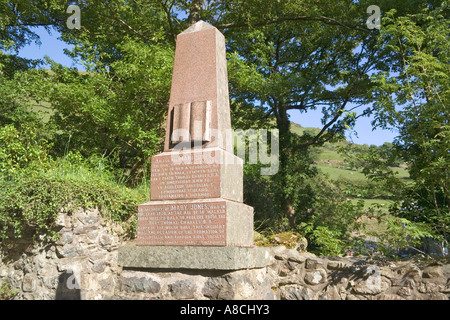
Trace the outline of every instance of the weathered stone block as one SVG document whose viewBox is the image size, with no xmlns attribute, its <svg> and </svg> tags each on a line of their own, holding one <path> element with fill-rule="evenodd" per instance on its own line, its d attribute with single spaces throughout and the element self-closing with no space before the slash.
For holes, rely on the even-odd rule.
<svg viewBox="0 0 450 320">
<path fill-rule="evenodd" d="M 441 277 L 443 276 L 443 272 L 441 267 L 439 266 L 428 266 L 430 267 L 426 267 L 423 271 L 423 277 L 426 278 L 434 278 Z"/>
<path fill-rule="evenodd" d="M 269 249 L 258 247 L 211 247 L 189 246 L 124 246 L 119 248 L 118 264 L 123 267 L 147 268 L 194 269 L 217 270 L 234 270 L 265 267 L 273 262 Z"/>
<path fill-rule="evenodd" d="M 127 292 L 132 292 L 157 293 L 160 291 L 161 287 L 159 283 L 153 280 L 146 277 L 128 277 L 122 276 L 119 278 L 120 290 Z"/>
<path fill-rule="evenodd" d="M 24 276 L 22 284 L 22 290 L 25 292 L 32 292 L 36 290 L 36 284 L 37 278 L 35 274 L 34 274 L 29 273 Z"/>
<path fill-rule="evenodd" d="M 253 246 L 253 208 L 241 203 L 220 199 L 207 199 L 190 201 L 186 200 L 172 201 L 152 201 L 139 206 L 137 229 L 137 245 L 161 245 L 172 246 L 180 245 L 203 246 Z"/>
<path fill-rule="evenodd" d="M 192 281 L 190 280 L 181 280 L 169 285 L 169 291 L 174 299 L 193 299 L 195 296 L 195 292 L 196 288 Z"/>
<path fill-rule="evenodd" d="M 305 283 L 312 285 L 317 285 L 323 283 L 327 281 L 327 275 L 324 269 L 318 269 L 316 270 L 306 272 L 304 279 Z"/>
<path fill-rule="evenodd" d="M 175 151 L 162 153 L 152 157 L 151 178 L 151 201 L 162 200 L 200 199 L 215 198 L 222 198 L 239 202 L 243 202 L 243 160 L 233 154 L 219 148 L 209 148 L 200 150 L 192 149 L 180 152 Z"/>
</svg>

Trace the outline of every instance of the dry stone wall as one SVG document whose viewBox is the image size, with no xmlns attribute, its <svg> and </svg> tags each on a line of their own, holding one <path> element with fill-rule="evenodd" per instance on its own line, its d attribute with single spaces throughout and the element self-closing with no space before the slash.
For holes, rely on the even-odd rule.
<svg viewBox="0 0 450 320">
<path fill-rule="evenodd" d="M 423 262 L 378 260 L 354 257 L 319 257 L 307 252 L 302 252 L 280 246 L 272 249 L 273 264 L 265 268 L 227 272 L 223 271 L 193 270 L 189 271 L 130 269 L 124 269 L 117 265 L 118 247 L 124 244 L 114 231 L 115 227 L 99 215 L 98 210 L 78 211 L 70 215 L 61 213 L 58 220 L 60 237 L 57 242 L 32 241 L 25 238 L 20 241 L 2 241 L 0 253 L 0 284 L 7 282 L 16 293 L 15 299 L 187 299 L 230 299 L 345 300 L 396 300 L 429 299 L 448 300 L 450 296 L 449 278 L 450 274 L 450 264 L 445 261 Z"/>
</svg>

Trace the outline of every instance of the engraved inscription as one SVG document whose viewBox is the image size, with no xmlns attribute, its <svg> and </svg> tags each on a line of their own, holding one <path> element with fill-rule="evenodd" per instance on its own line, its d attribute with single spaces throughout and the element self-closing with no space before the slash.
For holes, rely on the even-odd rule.
<svg viewBox="0 0 450 320">
<path fill-rule="evenodd" d="M 195 199 L 208 198 L 215 198 L 220 197 L 220 165 L 216 164 L 195 163 L 187 164 L 173 164 L 170 156 L 164 157 L 153 158 L 151 177 L 151 200 Z"/>
<path fill-rule="evenodd" d="M 226 202 L 221 202 L 170 204 L 151 204 L 139 206 L 139 210 L 137 230 L 137 245 L 193 245 L 226 246 Z"/>
</svg>

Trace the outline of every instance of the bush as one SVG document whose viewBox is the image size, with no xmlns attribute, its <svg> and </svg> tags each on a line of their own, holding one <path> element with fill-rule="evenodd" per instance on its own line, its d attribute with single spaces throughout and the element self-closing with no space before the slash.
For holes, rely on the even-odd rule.
<svg viewBox="0 0 450 320">
<path fill-rule="evenodd" d="M 9 283 L 5 282 L 0 285 L 0 300 L 11 300 L 16 296 L 18 292 L 12 289 L 11 285 Z"/>
<path fill-rule="evenodd" d="M 364 205 L 363 201 L 359 201 L 355 204 L 350 200 L 346 196 L 343 188 L 324 177 L 319 175 L 313 180 L 309 181 L 312 192 L 312 200 L 308 207 L 303 206 L 298 208 L 298 219 L 301 221 L 296 230 L 307 238 L 309 244 L 308 249 L 319 254 L 328 255 L 337 255 L 341 254 L 347 249 L 353 247 L 358 239 L 353 236 L 354 232 L 360 230 L 363 226 L 360 218 L 364 215 L 365 211 L 363 209 Z"/>
<path fill-rule="evenodd" d="M 0 128 L 0 173 L 3 177 L 10 178 L 19 173 L 24 168 L 41 168 L 48 159 L 48 153 L 49 143 L 44 139 L 39 137 L 38 132 L 34 127 L 24 125 L 19 130 L 12 125 L 7 125 Z"/>
<path fill-rule="evenodd" d="M 61 211 L 69 212 L 78 209 L 98 208 L 103 216 L 110 220 L 123 226 L 126 233 L 133 234 L 136 226 L 135 216 L 137 204 L 144 199 L 140 194 L 112 180 L 104 166 L 97 164 L 97 168 L 89 167 L 92 159 L 84 160 L 79 155 L 69 154 L 68 156 L 57 161 L 51 161 L 50 169 L 39 170 L 27 168 L 23 169 L 11 179 L 0 178 L 0 238 L 21 238 L 30 227 L 35 232 L 33 234 L 55 239 L 57 233 L 55 222 L 58 215 Z"/>
</svg>

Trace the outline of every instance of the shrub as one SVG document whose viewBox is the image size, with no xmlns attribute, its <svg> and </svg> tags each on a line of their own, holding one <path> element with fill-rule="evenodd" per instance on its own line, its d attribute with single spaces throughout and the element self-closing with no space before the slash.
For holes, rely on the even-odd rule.
<svg viewBox="0 0 450 320">
<path fill-rule="evenodd" d="M 133 234 L 135 227 L 135 215 L 137 203 L 143 200 L 141 195 L 126 187 L 111 180 L 108 176 L 107 170 L 90 168 L 87 164 L 90 160 L 84 160 L 76 155 L 71 154 L 57 161 L 52 161 L 51 169 L 41 170 L 34 170 L 24 169 L 12 179 L 5 179 L 0 177 L 0 238 L 21 238 L 25 231 L 30 228 L 34 230 L 34 234 L 50 238 L 55 238 L 57 233 L 55 223 L 57 216 L 61 211 L 69 212 L 78 209 L 98 208 L 103 216 L 110 220 L 123 226 L 126 233 Z"/>
<path fill-rule="evenodd" d="M 0 285 L 0 300 L 11 300 L 16 296 L 18 292 L 13 289 L 12 288 L 10 284 L 6 282 L 5 282 Z"/>
<path fill-rule="evenodd" d="M 48 153 L 49 143 L 44 139 L 39 137 L 38 132 L 34 127 L 28 126 L 23 126 L 19 130 L 12 125 L 7 125 L 0 128 L 0 174 L 4 177 L 10 178 L 16 174 L 24 168 L 38 168 L 43 166 L 48 159 Z"/>
</svg>

